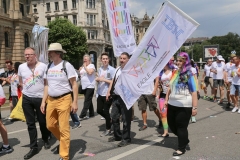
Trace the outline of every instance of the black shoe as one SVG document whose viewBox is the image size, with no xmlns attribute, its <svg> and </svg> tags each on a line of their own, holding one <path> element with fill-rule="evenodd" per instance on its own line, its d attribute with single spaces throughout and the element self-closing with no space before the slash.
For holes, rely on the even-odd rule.
<svg viewBox="0 0 240 160">
<path fill-rule="evenodd" d="M 50 145 L 49 140 L 45 140 L 44 143 L 44 148 L 45 150 L 50 149 L 51 146 Z"/>
<path fill-rule="evenodd" d="M 59 144 L 56 148 L 56 152 L 58 155 L 60 150 L 60 146 Z"/>
<path fill-rule="evenodd" d="M 129 142 L 125 141 L 121 141 L 118 145 L 118 147 L 124 147 L 130 144 Z"/>
<path fill-rule="evenodd" d="M 164 135 L 166 136 L 161 135 L 157 137 L 161 137 L 165 138 L 169 137 L 169 134 Z"/>
<path fill-rule="evenodd" d="M 121 139 L 117 139 L 114 137 L 110 137 L 108 140 L 108 142 L 121 141 Z"/>
<path fill-rule="evenodd" d="M 24 156 L 24 159 L 30 159 L 31 158 L 38 153 L 38 149 L 36 148 L 32 149 Z"/>
<path fill-rule="evenodd" d="M 139 127 L 139 131 L 143 131 L 143 130 L 147 129 L 147 125 L 143 125 L 140 129 Z"/>
<path fill-rule="evenodd" d="M 75 124 L 72 128 L 72 129 L 76 129 L 81 127 L 81 123 L 78 125 Z"/>
<path fill-rule="evenodd" d="M 229 101 L 226 107 L 226 109 L 230 109 L 231 103 Z"/>
<path fill-rule="evenodd" d="M 185 153 L 185 151 L 184 152 L 180 151 L 181 153 L 178 153 L 177 151 L 173 152 L 173 156 L 180 156 L 180 155 L 183 155 Z M 179 151 L 179 150 L 178 150 Z"/>
</svg>

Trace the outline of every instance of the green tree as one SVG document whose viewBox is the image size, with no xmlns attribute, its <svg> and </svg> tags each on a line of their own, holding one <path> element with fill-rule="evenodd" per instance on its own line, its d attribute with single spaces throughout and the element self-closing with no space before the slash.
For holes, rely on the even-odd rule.
<svg viewBox="0 0 240 160">
<path fill-rule="evenodd" d="M 55 42 L 62 44 L 63 49 L 67 52 L 64 56 L 64 59 L 68 61 L 74 65 L 74 67 L 79 67 L 79 61 L 87 51 L 87 45 L 86 43 L 87 41 L 85 32 L 83 31 L 81 27 L 76 26 L 73 24 L 67 19 L 60 18 L 56 18 L 56 19 L 50 22 L 47 27 L 49 28 L 48 43 L 57 43 Z"/>
<path fill-rule="evenodd" d="M 235 50 L 237 53 L 237 55 L 240 55 L 240 39 L 239 35 L 235 33 L 230 32 L 226 35 L 222 36 L 215 36 L 213 37 L 208 41 L 212 44 L 219 44 L 219 50 L 220 50 L 219 54 L 223 56 L 225 59 L 229 59 L 227 58 L 230 57 L 231 51 Z"/>
</svg>

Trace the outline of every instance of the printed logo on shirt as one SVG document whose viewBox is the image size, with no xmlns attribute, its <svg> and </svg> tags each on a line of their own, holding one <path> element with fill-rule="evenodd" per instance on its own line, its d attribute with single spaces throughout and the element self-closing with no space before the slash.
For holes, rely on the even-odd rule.
<svg viewBox="0 0 240 160">
<path fill-rule="evenodd" d="M 38 80 L 42 78 L 40 71 L 39 73 L 39 71 L 35 71 L 34 76 L 34 78 L 32 74 L 30 77 L 26 78 L 26 79 L 23 83 L 26 87 L 27 90 L 40 81 Z"/>
<path fill-rule="evenodd" d="M 62 77 L 63 77 L 63 72 L 65 71 L 59 70 L 49 70 L 47 76 L 50 77 L 59 77 L 57 78 Z"/>
</svg>

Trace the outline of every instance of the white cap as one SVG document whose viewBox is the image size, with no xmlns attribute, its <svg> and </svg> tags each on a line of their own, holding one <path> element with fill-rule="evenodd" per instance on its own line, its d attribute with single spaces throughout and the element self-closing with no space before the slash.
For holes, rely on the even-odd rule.
<svg viewBox="0 0 240 160">
<path fill-rule="evenodd" d="M 221 55 L 219 55 L 218 54 L 217 59 L 221 61 L 225 61 Z"/>
</svg>

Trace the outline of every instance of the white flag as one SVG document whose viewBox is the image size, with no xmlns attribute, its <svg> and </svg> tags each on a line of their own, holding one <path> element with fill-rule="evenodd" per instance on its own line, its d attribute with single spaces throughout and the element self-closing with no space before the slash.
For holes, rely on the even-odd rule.
<svg viewBox="0 0 240 160">
<path fill-rule="evenodd" d="M 132 25 L 131 21 L 129 8 L 128 3 L 129 0 L 105 0 L 106 10 L 107 10 L 108 20 L 110 28 L 111 37 L 115 56 L 118 57 L 122 54 L 120 53 L 126 52 L 130 54 L 132 54 L 136 47 L 136 44 L 133 31 L 132 29 Z"/>
<path fill-rule="evenodd" d="M 141 95 L 145 93 L 146 89 L 154 80 L 158 76 L 160 72 L 169 61 L 170 59 L 176 52 L 191 34 L 195 31 L 199 24 L 186 14 L 178 8 L 171 3 L 172 2 L 167 1 L 162 7 L 148 29 L 147 32 L 136 49 L 133 55 L 129 61 L 123 69 L 121 74 L 115 86 L 115 88 L 125 103 L 128 109 L 134 104 Z"/>
</svg>

